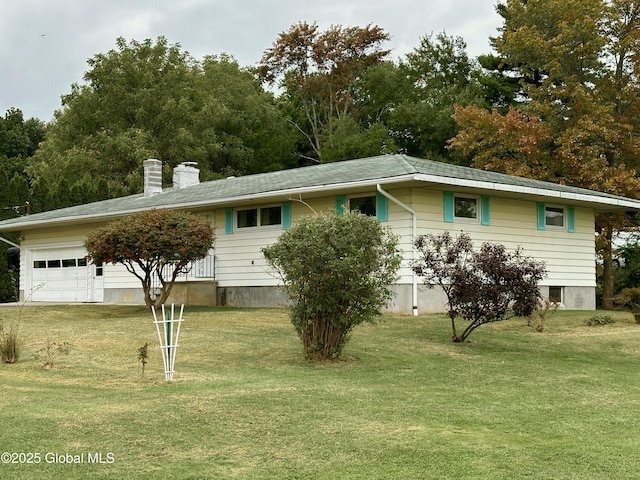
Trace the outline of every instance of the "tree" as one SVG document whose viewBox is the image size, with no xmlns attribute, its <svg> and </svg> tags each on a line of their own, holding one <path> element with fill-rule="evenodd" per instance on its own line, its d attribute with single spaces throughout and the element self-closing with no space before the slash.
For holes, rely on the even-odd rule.
<svg viewBox="0 0 640 480">
<path fill-rule="evenodd" d="M 32 202 L 28 186 L 25 168 L 45 135 L 45 125 L 40 121 L 34 118 L 25 120 L 21 111 L 15 108 L 9 108 L 3 118 L 0 115 L 0 219 L 11 218 L 28 213 L 28 207 Z M 10 245 L 0 241 L 0 302 L 4 302 L 17 300 L 16 295 L 17 272 L 9 272 L 5 252 Z M 11 242 L 19 243 L 19 235 L 10 233 L 6 235 Z"/>
<path fill-rule="evenodd" d="M 468 57 L 464 40 L 460 37 L 447 36 L 444 31 L 435 36 L 431 35 L 422 38 L 420 46 L 406 56 L 406 61 L 402 62 L 399 67 L 410 86 L 403 89 L 405 95 L 390 115 L 389 122 L 390 128 L 398 136 L 397 141 L 401 149 L 409 154 L 422 157 L 443 159 L 460 163 L 455 157 L 457 153 L 447 149 L 447 140 L 456 134 L 458 127 L 452 117 L 455 105 L 483 105 L 482 87 L 478 80 L 480 73 L 476 62 Z"/>
<path fill-rule="evenodd" d="M 171 210 L 158 210 L 152 209 L 121 218 L 91 233 L 87 238 L 84 244 L 90 259 L 97 264 L 104 263 L 121 264 L 141 281 L 147 307 L 157 307 L 165 303 L 178 275 L 189 272 L 191 262 L 205 257 L 213 244 L 214 236 L 212 227 L 203 219 L 192 214 Z"/>
<path fill-rule="evenodd" d="M 475 251 L 470 236 L 464 232 L 454 238 L 446 231 L 437 235 L 431 234 L 419 236 L 415 241 L 415 246 L 420 255 L 413 265 L 414 272 L 422 277 L 427 287 L 440 286 L 446 295 L 448 304 L 448 314 L 452 327 L 452 338 L 454 342 L 463 342 L 471 332 L 483 324 L 505 320 L 515 316 L 526 317 L 532 314 L 539 304 L 541 297 L 537 284 L 546 276 L 544 263 L 522 255 L 522 250 L 509 251 L 501 244 L 483 243 L 479 250 Z M 455 320 L 461 318 L 469 323 L 462 333 L 457 333 Z"/>
<path fill-rule="evenodd" d="M 380 309 L 392 299 L 393 295 L 390 285 L 395 281 L 401 258 L 397 246 L 399 240 L 374 218 L 358 213 L 347 213 L 340 215 L 328 214 L 306 217 L 282 234 L 276 243 L 262 250 L 267 262 L 281 275 L 285 291 L 292 303 L 291 320 L 302 342 L 305 354 L 309 359 L 324 360 L 339 357 L 354 325 L 372 321 L 380 313 Z"/>
<path fill-rule="evenodd" d="M 140 192 L 142 187 L 142 159 L 159 157 L 166 166 L 165 173 L 168 178 L 174 166 L 186 160 L 197 162 L 203 179 L 260 172 L 289 166 L 280 159 L 289 157 L 294 145 L 291 128 L 276 109 L 273 95 L 264 91 L 259 82 L 249 70 L 243 69 L 229 56 L 208 56 L 200 62 L 194 59 L 177 44 L 172 45 L 162 36 L 154 42 L 149 39 L 142 42 L 117 39 L 115 49 L 93 56 L 88 62 L 90 69 L 84 74 L 84 84 L 73 84 L 70 93 L 62 97 L 62 109 L 56 112 L 56 117 L 29 170 L 34 184 L 45 183 L 53 195 L 61 178 L 66 178 L 86 192 L 75 197 L 102 195 L 97 200 Z M 106 182 L 107 190 L 98 189 L 100 181 Z M 78 171 L 85 173 L 86 178 L 76 180 Z"/>
<path fill-rule="evenodd" d="M 635 0 L 508 0 L 498 5 L 498 11 L 504 19 L 501 35 L 493 41 L 503 69 L 520 81 L 519 104 L 505 112 L 493 110 L 492 114 L 473 106 L 456 109 L 454 117 L 461 131 L 450 142 L 450 148 L 467 155 L 476 167 L 587 188 L 636 198 L 640 189 L 640 180 L 637 175 L 640 155 L 637 114 L 640 109 L 640 43 L 637 38 L 640 27 L 640 3 Z M 613 308 L 613 276 L 610 239 L 613 230 L 626 228 L 626 216 L 596 216 L 596 228 L 600 234 L 603 261 L 603 307 Z"/>
<path fill-rule="evenodd" d="M 317 162 L 322 163 L 326 161 L 325 148 L 332 145 L 333 122 L 352 114 L 355 98 L 354 91 L 358 79 L 371 67 L 380 64 L 390 51 L 381 49 L 382 44 L 391 37 L 379 27 L 370 25 L 365 28 L 332 26 L 322 33 L 317 25 L 300 22 L 279 35 L 273 46 L 265 51 L 255 72 L 265 84 L 278 84 L 284 91 L 283 95 L 290 107 L 290 121 L 307 141 L 306 145 Z"/>
</svg>

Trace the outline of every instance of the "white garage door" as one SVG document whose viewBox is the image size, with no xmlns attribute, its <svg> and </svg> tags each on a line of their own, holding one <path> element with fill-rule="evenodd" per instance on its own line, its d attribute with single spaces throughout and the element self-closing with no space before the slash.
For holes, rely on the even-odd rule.
<svg viewBox="0 0 640 480">
<path fill-rule="evenodd" d="M 31 301 L 74 302 L 82 302 L 91 301 L 91 292 L 89 288 L 92 284 L 91 266 L 84 257 L 86 254 L 83 248 L 58 248 L 60 249 L 37 250 L 33 252 L 32 277 L 33 291 L 25 294 L 31 296 Z M 37 288 L 38 284 L 42 287 Z"/>
</svg>

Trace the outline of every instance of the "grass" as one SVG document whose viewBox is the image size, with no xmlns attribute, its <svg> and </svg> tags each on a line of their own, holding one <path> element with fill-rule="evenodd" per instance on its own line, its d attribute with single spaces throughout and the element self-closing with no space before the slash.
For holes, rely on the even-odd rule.
<svg viewBox="0 0 640 480">
<path fill-rule="evenodd" d="M 640 355 L 640 328 L 629 313 L 611 312 L 615 324 L 589 327 L 583 322 L 596 312 L 558 312 L 547 320 L 545 333 L 535 333 L 522 319 L 482 326 L 463 345 L 450 342 L 449 322 L 442 316 L 401 317 L 385 316 L 376 324 L 357 327 L 341 361 L 320 365 L 306 362 L 285 310 L 185 308 L 174 382 L 166 382 L 151 315 L 139 307 L 78 305 L 59 307 L 26 307 L 19 321 L 26 345 L 19 363 L 0 366 L 0 452 L 39 453 L 39 464 L 0 464 L 1 479 L 208 479 L 631 479 L 640 477 L 640 423 L 638 419 L 640 384 L 636 381 Z M 48 342 L 70 342 L 70 354 L 57 358 L 53 368 L 46 369 L 32 356 Z M 139 376 L 138 349 L 149 341 L 149 356 L 144 377 Z M 18 309 L 1 309 L 0 317 L 11 323 Z M 66 453 L 84 461 L 80 464 L 60 463 Z M 103 463 L 89 463 L 89 455 L 102 454 Z"/>
</svg>

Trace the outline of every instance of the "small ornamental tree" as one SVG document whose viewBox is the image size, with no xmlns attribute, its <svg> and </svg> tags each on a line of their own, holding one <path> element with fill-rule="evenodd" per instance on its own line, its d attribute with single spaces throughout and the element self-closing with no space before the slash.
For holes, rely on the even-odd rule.
<svg viewBox="0 0 640 480">
<path fill-rule="evenodd" d="M 505 320 L 514 316 L 527 317 L 538 307 L 541 297 L 538 284 L 546 275 L 546 270 L 543 262 L 523 256 L 520 248 L 514 251 L 507 251 L 502 244 L 483 243 L 479 250 L 475 251 L 470 236 L 464 232 L 454 238 L 446 231 L 437 235 L 432 234 L 419 236 L 415 241 L 415 246 L 421 257 L 414 262 L 413 269 L 416 274 L 423 277 L 424 283 L 430 288 L 437 284 L 442 288 L 447 298 L 448 312 L 452 327 L 452 337 L 454 342 L 463 342 L 473 330 L 483 324 Z M 458 317 L 470 322 L 462 332 L 458 334 L 455 322 Z"/>
<path fill-rule="evenodd" d="M 276 243 L 263 249 L 263 253 L 269 264 L 277 270 L 283 280 L 285 291 L 292 303 L 291 320 L 301 340 L 307 359 L 324 360 L 339 357 L 353 327 L 365 321 L 372 321 L 393 296 L 390 286 L 396 279 L 401 260 L 397 237 L 375 219 L 359 213 L 346 213 L 341 215 L 325 214 L 304 218 L 282 234 Z"/>
<path fill-rule="evenodd" d="M 97 264 L 104 263 L 121 264 L 141 281 L 147 307 L 158 307 L 165 303 L 178 275 L 189 272 L 191 262 L 205 257 L 213 244 L 214 236 L 212 227 L 203 219 L 193 214 L 165 209 L 157 210 L 153 209 L 123 217 L 91 233 L 84 242 L 90 260 Z"/>
</svg>

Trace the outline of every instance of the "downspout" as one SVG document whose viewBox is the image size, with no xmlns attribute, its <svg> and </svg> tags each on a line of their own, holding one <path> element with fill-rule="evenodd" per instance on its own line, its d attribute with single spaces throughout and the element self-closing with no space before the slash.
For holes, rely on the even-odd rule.
<svg viewBox="0 0 640 480">
<path fill-rule="evenodd" d="M 20 245 L 17 244 L 2 237 L 0 237 L 0 241 L 2 241 L 14 247 L 20 248 Z"/>
<path fill-rule="evenodd" d="M 417 216 L 415 211 L 405 204 L 387 192 L 383 190 L 379 183 L 377 186 L 377 191 L 390 200 L 406 210 L 412 215 L 412 237 L 411 242 L 412 246 L 411 251 L 411 263 L 413 264 L 415 260 L 415 249 L 414 242 L 417 235 Z M 418 282 L 416 273 L 412 271 L 412 310 L 413 316 L 418 316 Z"/>
</svg>

